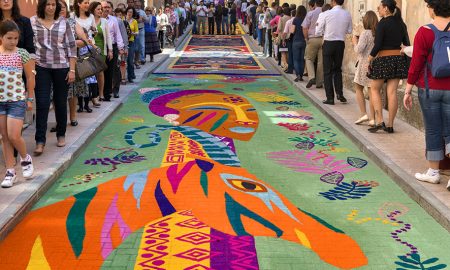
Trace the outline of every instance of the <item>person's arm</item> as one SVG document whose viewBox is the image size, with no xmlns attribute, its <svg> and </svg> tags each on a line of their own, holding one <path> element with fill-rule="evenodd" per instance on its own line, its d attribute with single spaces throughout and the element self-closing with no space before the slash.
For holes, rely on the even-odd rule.
<svg viewBox="0 0 450 270">
<path fill-rule="evenodd" d="M 29 98 L 34 99 L 35 95 L 34 93 L 35 83 L 35 62 L 31 57 L 31 56 L 26 49 L 20 49 L 19 47 L 18 51 L 20 56 L 21 56 L 23 68 L 25 74 L 26 80 L 27 95 L 27 99 Z M 31 111 L 33 103 L 32 102 L 27 100 L 27 110 Z"/>
<path fill-rule="evenodd" d="M 309 37 L 309 29 L 311 22 L 311 13 L 307 13 L 307 14 L 301 26 L 302 26 L 302 30 L 305 40 L 308 41 Z"/>
<path fill-rule="evenodd" d="M 66 51 L 66 55 L 69 60 L 69 71 L 67 75 L 66 79 L 68 83 L 71 83 L 75 81 L 75 68 L 77 56 L 77 51 L 74 33 L 73 33 L 71 28 L 68 22 L 66 21 L 65 20 L 66 26 L 66 30 L 64 35 L 64 39 Z"/>
<path fill-rule="evenodd" d="M 116 20 L 116 21 L 113 25 L 116 37 L 116 42 L 119 50 L 122 50 L 121 54 L 125 53 L 124 52 L 123 50 L 127 50 L 128 48 L 128 38 L 126 30 L 124 25 L 122 21 L 120 20 Z"/>
<path fill-rule="evenodd" d="M 142 19 L 143 17 L 143 22 L 146 23 L 150 23 L 149 18 L 143 10 L 141 13 L 140 11 L 141 14 Z"/>
<path fill-rule="evenodd" d="M 325 17 L 325 13 L 321 13 L 317 21 L 316 32 L 316 36 L 324 36 L 325 28 L 326 24 L 325 20 L 326 21 L 324 17 Z"/>
<path fill-rule="evenodd" d="M 349 19 L 348 19 L 347 34 L 352 34 L 353 30 L 353 25 L 351 15 L 348 13 L 347 12 Z"/>
<path fill-rule="evenodd" d="M 413 87 L 416 84 L 420 77 L 421 72 L 424 70 L 428 57 L 429 51 L 429 47 L 426 42 L 425 31 L 429 31 L 424 27 L 420 27 L 414 39 L 413 49 L 413 53 L 408 73 L 407 86 L 406 84 L 405 94 L 403 102 L 405 108 L 409 111 L 412 107 L 412 99 L 411 95 Z"/>
<path fill-rule="evenodd" d="M 105 36 L 107 47 L 107 55 L 109 60 L 111 60 L 113 57 L 113 52 L 112 39 L 110 34 L 108 22 L 105 20 L 101 22 L 103 23 L 101 24 L 105 25 L 104 29 L 103 30 Z"/>
</svg>

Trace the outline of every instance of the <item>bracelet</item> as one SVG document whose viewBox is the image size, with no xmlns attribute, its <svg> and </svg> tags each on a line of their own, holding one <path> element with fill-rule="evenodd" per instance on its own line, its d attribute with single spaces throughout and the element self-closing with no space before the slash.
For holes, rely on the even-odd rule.
<svg viewBox="0 0 450 270">
<path fill-rule="evenodd" d="M 76 72 L 76 71 L 72 69 L 70 70 L 68 71 L 74 73 Z"/>
<path fill-rule="evenodd" d="M 405 95 L 411 95 L 411 92 L 405 92 Z"/>
<path fill-rule="evenodd" d="M 29 97 L 25 99 L 27 100 L 25 101 L 33 102 L 34 100 L 34 98 Z"/>
</svg>

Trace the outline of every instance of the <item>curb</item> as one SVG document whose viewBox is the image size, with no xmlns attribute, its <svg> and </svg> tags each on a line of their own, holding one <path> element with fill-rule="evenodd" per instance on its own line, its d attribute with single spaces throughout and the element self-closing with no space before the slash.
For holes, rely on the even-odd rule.
<svg viewBox="0 0 450 270">
<path fill-rule="evenodd" d="M 279 71 L 281 75 L 295 87 L 334 124 L 349 138 L 357 145 L 358 149 L 364 153 L 378 165 L 407 195 L 417 203 L 445 229 L 450 232 L 450 209 L 438 199 L 429 191 L 413 179 L 413 176 L 410 175 L 389 158 L 384 155 L 375 145 L 365 138 L 355 129 L 344 121 L 338 114 L 333 111 L 328 110 L 328 107 L 324 105 L 321 101 L 314 96 L 302 85 L 296 84 L 290 76 L 282 71 L 274 62 L 272 58 L 269 62 L 275 69 Z M 250 37 L 250 42 L 254 45 L 255 41 Z M 245 31 L 244 26 L 242 26 Z"/>
<path fill-rule="evenodd" d="M 40 175 L 33 179 L 33 181 L 28 183 L 27 188 L 11 203 L 10 207 L 4 210 L 0 219 L 0 242 L 4 239 L 31 209 L 36 202 L 43 196 L 62 174 L 76 159 L 85 148 L 88 143 L 99 133 L 107 123 L 122 106 L 126 102 L 128 98 L 140 84 L 138 84 L 119 102 L 99 114 L 95 122 L 88 127 L 83 135 L 79 138 L 63 152 L 61 153 L 60 158 L 53 163 L 51 167 L 46 168 L 46 174 Z M 143 73 L 141 77 L 141 82 L 147 78 L 154 70 L 158 68 L 160 64 L 168 60 L 171 54 L 167 54 L 156 64 Z M 180 37 L 175 47 L 175 51 L 184 43 L 190 32 L 190 28 L 188 28 L 183 36 Z"/>
<path fill-rule="evenodd" d="M 302 85 L 296 84 L 290 76 L 283 72 L 272 60 L 268 61 L 275 69 L 279 70 L 281 75 L 295 87 L 313 104 L 357 146 L 359 150 L 363 152 L 379 166 L 384 172 L 388 174 L 401 189 L 412 199 L 417 203 L 443 227 L 450 232 L 450 210 L 438 199 L 429 191 L 413 179 L 413 176 L 410 175 L 389 158 L 384 155 L 375 145 L 365 138 L 334 111 L 330 111 L 327 106 L 314 96 Z"/>
</svg>

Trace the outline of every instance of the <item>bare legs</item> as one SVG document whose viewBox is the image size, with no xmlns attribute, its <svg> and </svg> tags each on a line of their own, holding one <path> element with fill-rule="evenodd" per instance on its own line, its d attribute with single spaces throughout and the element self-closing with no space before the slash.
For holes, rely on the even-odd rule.
<svg viewBox="0 0 450 270">
<path fill-rule="evenodd" d="M 105 73 L 101 72 L 96 75 L 99 91 L 99 97 L 104 98 L 104 84 L 105 80 L 104 78 L 104 74 Z M 121 77 L 124 78 L 124 76 Z"/>
<path fill-rule="evenodd" d="M 395 118 L 398 110 L 398 104 L 397 91 L 400 80 L 398 79 L 391 79 L 393 80 L 388 80 L 387 85 L 388 104 L 389 118 L 388 122 L 387 127 L 393 127 Z"/>
<path fill-rule="evenodd" d="M 354 85 L 356 94 L 356 98 L 358 105 L 360 109 L 360 117 L 367 115 L 366 104 L 366 102 L 364 94 L 364 86 L 362 86 L 358 84 L 355 83 Z M 370 86 L 369 88 L 369 104 L 370 114 L 368 115 L 370 120 L 373 120 L 375 116 L 374 115 L 374 109 L 372 101 L 370 97 Z"/>
<path fill-rule="evenodd" d="M 76 121 L 77 119 L 77 113 L 76 109 L 77 103 L 77 98 L 73 97 L 71 98 L 70 98 L 68 102 L 69 104 L 69 117 L 71 122 Z"/>
<path fill-rule="evenodd" d="M 23 160 L 27 155 L 25 142 L 21 134 L 22 129 L 23 125 L 23 120 L 12 118 L 7 117 L 4 115 L 0 115 L 0 132 L 2 136 L 2 141 L 3 153 L 7 169 L 11 169 L 15 166 L 14 152 L 16 148 Z"/>
<path fill-rule="evenodd" d="M 371 86 L 370 89 L 370 96 L 371 102 L 374 108 L 375 122 L 376 125 L 380 124 L 384 122 L 383 117 L 383 112 L 381 94 L 381 89 L 384 83 L 384 80 L 372 80 Z"/>
</svg>

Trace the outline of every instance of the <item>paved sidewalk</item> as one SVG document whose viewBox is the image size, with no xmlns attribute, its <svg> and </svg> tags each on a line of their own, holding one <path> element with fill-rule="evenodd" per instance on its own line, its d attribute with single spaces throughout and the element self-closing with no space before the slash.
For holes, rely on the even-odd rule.
<svg viewBox="0 0 450 270">
<path fill-rule="evenodd" d="M 323 105 L 321 100 L 325 99 L 325 93 L 324 89 L 316 89 L 314 85 L 310 90 L 306 88 L 306 77 L 304 82 L 294 82 L 295 76 L 293 75 L 284 73 L 273 58 L 268 58 L 270 63 L 278 69 L 280 73 L 305 94 L 314 103 L 354 141 L 359 147 L 364 152 L 376 161 L 380 167 L 387 172 L 408 195 L 416 201 L 436 219 L 442 225 L 450 231 L 450 192 L 445 189 L 450 175 L 448 171 L 441 172 L 441 183 L 437 185 L 417 181 L 414 177 L 415 172 L 424 172 L 428 167 L 424 156 L 425 142 L 424 133 L 401 119 L 396 119 L 394 124 L 395 134 L 389 134 L 381 132 L 375 134 L 369 133 L 367 125 L 355 125 L 354 122 L 359 116 L 359 110 L 355 97 L 355 93 L 348 89 L 344 89 L 344 95 L 348 100 L 347 104 L 342 104 L 337 100 L 335 106 Z M 251 46 L 255 53 L 261 55 L 261 49 L 253 38 L 249 38 L 252 42 Z M 383 116 L 387 119 L 388 112 L 384 109 Z M 404 98 L 399 95 L 399 99 Z"/>
<path fill-rule="evenodd" d="M 149 73 L 170 55 L 175 49 L 165 49 L 162 54 L 155 56 L 155 62 L 152 63 L 148 62 L 139 69 L 135 69 L 137 80 L 132 84 L 128 84 L 120 86 L 120 98 L 115 99 L 111 99 L 111 102 L 102 102 L 100 108 L 93 108 L 93 113 L 78 113 L 77 118 L 79 124 L 74 128 L 68 123 L 66 137 L 66 146 L 62 148 L 56 147 L 56 138 L 55 133 L 49 133 L 50 128 L 56 125 L 53 111 L 49 115 L 49 120 L 47 136 L 47 143 L 44 154 L 38 157 L 33 157 L 35 169 L 35 174 L 33 179 L 28 181 L 23 180 L 20 174 L 20 168 L 16 166 L 18 173 L 18 181 L 13 188 L 0 190 L 0 236 L 11 227 L 9 222 L 17 222 L 14 218 L 27 211 L 29 207 L 33 205 L 61 173 L 65 170 L 89 141 L 92 136 L 102 129 L 103 125 L 123 103 L 131 92 L 139 85 L 140 81 L 145 80 Z M 31 155 L 35 146 L 34 138 L 35 125 L 33 124 L 24 131 L 23 135 L 27 145 L 27 150 Z M 0 169 L 0 175 L 4 175 L 5 169 L 4 160 L 1 158 Z"/>
</svg>

